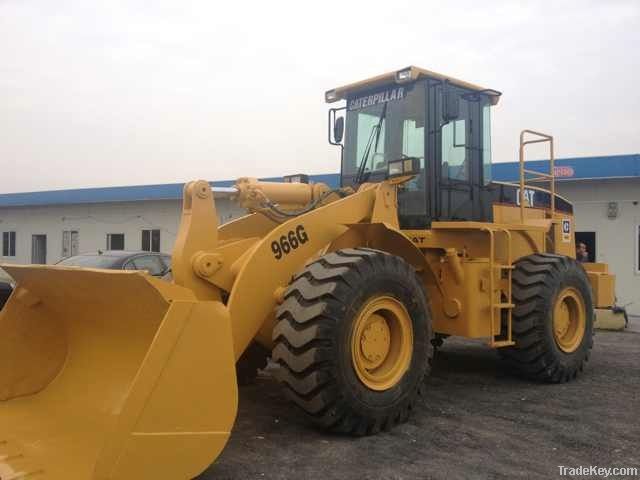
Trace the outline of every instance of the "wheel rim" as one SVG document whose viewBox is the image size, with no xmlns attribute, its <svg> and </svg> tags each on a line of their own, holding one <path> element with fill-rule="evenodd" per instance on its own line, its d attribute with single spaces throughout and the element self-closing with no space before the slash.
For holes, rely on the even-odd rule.
<svg viewBox="0 0 640 480">
<path fill-rule="evenodd" d="M 553 313 L 553 328 L 555 341 L 559 348 L 566 353 L 574 352 L 580 345 L 584 337 L 586 326 L 586 308 L 581 294 L 574 287 L 568 287 L 561 291 L 556 300 Z"/>
<path fill-rule="evenodd" d="M 413 335 L 411 319 L 409 314 L 403 304 L 395 298 L 388 296 L 380 296 L 368 301 L 359 312 L 353 325 L 353 332 L 351 346 L 353 367 L 358 377 L 362 383 L 372 390 L 382 391 L 391 388 L 398 383 L 408 369 L 411 362 L 413 347 Z"/>
</svg>

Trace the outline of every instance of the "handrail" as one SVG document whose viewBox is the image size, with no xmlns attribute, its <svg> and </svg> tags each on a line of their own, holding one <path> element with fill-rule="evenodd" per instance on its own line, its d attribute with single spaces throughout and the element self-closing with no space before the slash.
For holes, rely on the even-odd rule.
<svg viewBox="0 0 640 480">
<path fill-rule="evenodd" d="M 486 231 L 489 235 L 489 266 L 490 270 L 489 279 L 489 301 L 491 321 L 490 324 L 490 346 L 493 347 L 495 339 L 493 334 L 495 326 L 495 303 L 494 299 L 495 283 L 494 277 L 495 259 L 495 252 L 494 248 L 495 244 L 494 233 L 494 229 L 490 227 L 482 227 L 480 231 Z"/>
<path fill-rule="evenodd" d="M 555 172 L 554 141 L 553 136 L 532 130 L 526 129 L 521 131 L 520 136 L 519 159 L 520 174 L 519 177 L 519 197 L 521 222 L 524 223 L 525 213 L 525 207 L 524 203 L 525 193 L 525 180 L 526 174 L 537 175 L 537 177 L 529 178 L 529 182 L 549 181 L 551 197 L 550 203 L 551 217 L 553 218 L 555 211 Z M 549 174 L 542 172 L 526 169 L 525 164 L 524 153 L 526 145 L 549 142 L 550 154 L 550 163 Z M 525 140 L 525 134 L 532 135 L 539 138 L 530 140 Z"/>
</svg>

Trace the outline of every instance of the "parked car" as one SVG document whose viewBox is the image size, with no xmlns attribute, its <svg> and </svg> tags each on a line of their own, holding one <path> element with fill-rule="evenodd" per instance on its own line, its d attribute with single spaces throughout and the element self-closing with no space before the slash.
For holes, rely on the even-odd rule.
<svg viewBox="0 0 640 480">
<path fill-rule="evenodd" d="M 66 258 L 58 262 L 57 265 L 119 270 L 147 270 L 152 276 L 162 277 L 169 273 L 171 269 L 171 256 L 166 254 L 142 251 L 131 251 L 107 250 L 94 253 L 86 253 Z"/>
<path fill-rule="evenodd" d="M 88 253 L 66 258 L 58 262 L 57 265 L 74 266 L 88 268 L 110 269 L 117 270 L 147 270 L 151 275 L 159 277 L 169 281 L 172 279 L 171 272 L 171 256 L 166 254 L 142 251 L 107 251 L 109 250 L 95 253 Z M 0 281 L 0 311 L 11 294 L 14 286 L 11 282 Z"/>
<path fill-rule="evenodd" d="M 12 283 L 4 281 L 0 281 L 0 310 L 1 310 L 11 294 L 13 290 L 13 286 Z"/>
</svg>

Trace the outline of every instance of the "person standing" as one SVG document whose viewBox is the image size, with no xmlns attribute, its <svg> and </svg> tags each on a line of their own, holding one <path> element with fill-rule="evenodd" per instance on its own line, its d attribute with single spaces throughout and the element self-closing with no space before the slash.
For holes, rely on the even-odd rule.
<svg viewBox="0 0 640 480">
<path fill-rule="evenodd" d="M 580 242 L 577 247 L 576 250 L 576 260 L 581 263 L 584 263 L 589 262 L 589 252 L 588 252 L 586 244 L 582 242 Z"/>
</svg>

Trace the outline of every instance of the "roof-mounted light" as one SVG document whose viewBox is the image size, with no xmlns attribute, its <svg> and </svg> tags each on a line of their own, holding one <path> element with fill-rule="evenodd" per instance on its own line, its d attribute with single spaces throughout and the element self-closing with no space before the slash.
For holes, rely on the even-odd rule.
<svg viewBox="0 0 640 480">
<path fill-rule="evenodd" d="M 397 71 L 395 75 L 395 79 L 397 83 L 404 83 L 409 82 L 413 80 L 413 74 L 412 69 L 411 67 L 401 70 Z"/>
<path fill-rule="evenodd" d="M 336 90 L 330 90 L 326 92 L 325 93 L 325 100 L 327 103 L 331 103 L 335 102 L 339 100 L 338 94 L 337 94 Z"/>
</svg>

